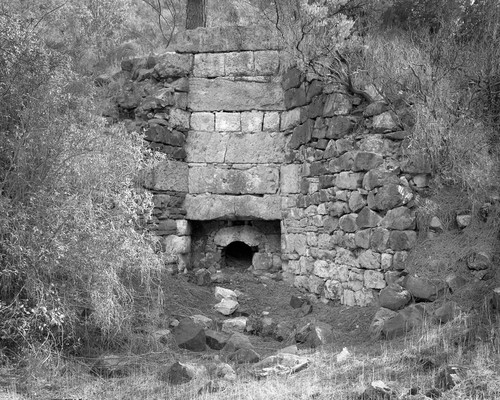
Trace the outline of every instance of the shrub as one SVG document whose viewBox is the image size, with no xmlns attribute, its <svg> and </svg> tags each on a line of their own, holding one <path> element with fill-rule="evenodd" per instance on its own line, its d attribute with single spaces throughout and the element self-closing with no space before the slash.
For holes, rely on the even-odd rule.
<svg viewBox="0 0 500 400">
<path fill-rule="evenodd" d="M 93 107 L 94 89 L 90 81 L 71 71 L 67 64 L 49 62 L 65 58 L 52 54 L 34 34 L 17 22 L 3 18 L 0 31 L 0 42 L 14 51 L 0 52 L 0 64 L 8 66 L 2 70 L 2 81 L 8 83 L 0 102 L 2 121 L 0 128 L 0 154 L 4 164 L 0 182 L 0 256 L 1 344 L 23 343 L 59 338 L 53 342 L 64 345 L 72 335 L 81 312 L 84 308 L 93 310 L 89 320 L 108 338 L 126 328 L 131 316 L 134 289 L 147 288 L 153 274 L 161 269 L 162 261 L 155 251 L 155 239 L 143 229 L 152 209 L 151 195 L 142 189 L 137 177 L 154 162 L 154 157 L 145 150 L 142 137 L 134 132 L 128 132 L 122 125 L 108 126 Z M 22 80 L 17 72 L 29 71 Z M 34 72 L 41 71 L 43 79 Z"/>
</svg>

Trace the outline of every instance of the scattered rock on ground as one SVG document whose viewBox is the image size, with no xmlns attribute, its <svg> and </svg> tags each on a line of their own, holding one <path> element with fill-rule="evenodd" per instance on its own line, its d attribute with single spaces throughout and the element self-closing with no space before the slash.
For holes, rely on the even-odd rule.
<svg viewBox="0 0 500 400">
<path fill-rule="evenodd" d="M 222 300 L 224 299 L 237 301 L 238 297 L 236 293 L 232 290 L 220 287 L 216 287 L 215 290 L 215 298 L 218 300 Z"/>
<path fill-rule="evenodd" d="M 301 308 L 304 304 L 308 304 L 310 303 L 309 300 L 301 296 L 298 296 L 292 295 L 290 299 L 290 306 L 295 309 Z"/>
<path fill-rule="evenodd" d="M 266 358 L 255 365 L 252 369 L 251 374 L 260 378 L 272 375 L 288 375 L 299 372 L 307 368 L 310 364 L 310 360 L 305 357 L 287 353 L 280 353 Z"/>
<path fill-rule="evenodd" d="M 229 299 L 223 299 L 213 307 L 218 311 L 218 312 L 224 315 L 228 316 L 234 313 L 237 309 L 239 305 L 237 301 Z"/>
<path fill-rule="evenodd" d="M 95 362 L 92 368 L 92 371 L 97 374 L 104 377 L 116 377 L 128 375 L 133 364 L 132 360 L 128 357 L 121 355 L 115 355 L 111 354 L 99 357 Z"/>
<path fill-rule="evenodd" d="M 443 282 L 435 281 L 430 280 L 409 275 L 407 275 L 404 280 L 403 285 L 415 298 L 427 301 L 434 301 L 440 296 L 446 292 L 447 286 Z"/>
<path fill-rule="evenodd" d="M 158 378 L 159 380 L 168 382 L 173 385 L 177 385 L 185 383 L 190 381 L 195 378 L 198 378 L 207 374 L 206 367 L 193 364 L 189 364 L 185 363 L 175 362 L 165 371 L 160 371 Z"/>
<path fill-rule="evenodd" d="M 447 301 L 439 307 L 434 311 L 434 316 L 437 322 L 444 324 L 454 319 L 457 313 L 458 307 L 456 303 L 456 302 L 451 301 Z"/>
<path fill-rule="evenodd" d="M 333 335 L 333 331 L 332 327 L 328 324 L 321 322 L 317 322 L 313 323 L 309 323 L 298 332 L 297 332 L 295 336 L 296 342 L 307 348 L 316 348 L 328 344 L 332 343 L 334 339 Z"/>
<path fill-rule="evenodd" d="M 373 381 L 368 388 L 366 388 L 362 395 L 358 398 L 361 400 L 394 400 L 399 397 L 397 391 L 392 388 L 382 381 L 378 380 L 379 381 Z"/>
<path fill-rule="evenodd" d="M 206 342 L 209 347 L 214 350 L 220 350 L 226 345 L 228 340 L 230 336 L 228 333 L 215 331 L 215 330 L 208 329 L 205 331 L 206 341 Z"/>
<path fill-rule="evenodd" d="M 238 364 L 255 363 L 256 363 L 260 360 L 260 356 L 259 354 L 255 352 L 255 350 L 248 348 L 241 348 L 234 352 L 229 355 L 228 359 Z"/>
<path fill-rule="evenodd" d="M 195 322 L 189 318 L 185 318 L 180 321 L 178 326 L 173 329 L 174 338 L 178 346 L 178 347 L 192 351 L 198 352 L 205 351 L 206 347 L 206 338 L 203 326 Z"/>
<path fill-rule="evenodd" d="M 190 317 L 194 322 L 202 326 L 206 329 L 210 329 L 212 328 L 214 323 L 212 319 L 207 317 L 203 315 L 194 315 Z"/>
<path fill-rule="evenodd" d="M 379 302 L 380 306 L 391 310 L 396 311 L 402 308 L 408 304 L 411 300 L 411 296 L 410 292 L 398 284 L 393 283 L 388 286 L 384 288 L 380 291 L 379 298 Z"/>
<path fill-rule="evenodd" d="M 233 333 L 237 332 L 242 333 L 244 332 L 247 326 L 247 324 L 248 318 L 246 317 L 240 316 L 242 317 L 238 317 L 229 319 L 223 321 L 222 326 L 222 331 L 228 333 Z"/>
<path fill-rule="evenodd" d="M 248 337 L 240 333 L 234 333 L 228 340 L 226 344 L 222 350 L 225 352 L 229 352 L 230 353 L 234 352 L 239 349 L 243 348 L 247 348 L 252 349 L 253 347 Z"/>
<path fill-rule="evenodd" d="M 204 268 L 200 268 L 202 269 L 198 269 L 195 273 L 196 284 L 199 286 L 207 286 L 211 284 L 212 280 L 210 272 L 206 269 Z"/>
</svg>

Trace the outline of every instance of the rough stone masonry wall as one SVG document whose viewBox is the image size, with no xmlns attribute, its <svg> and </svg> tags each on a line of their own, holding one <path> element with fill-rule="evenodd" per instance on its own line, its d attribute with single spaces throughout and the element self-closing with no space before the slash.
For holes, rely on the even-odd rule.
<svg viewBox="0 0 500 400">
<path fill-rule="evenodd" d="M 192 242 L 190 221 L 205 222 L 211 238 L 220 237 L 219 231 L 229 228 L 223 221 L 281 221 L 281 255 L 283 278 L 293 284 L 324 298 L 350 305 L 367 305 L 375 299 L 379 290 L 394 278 L 403 267 L 407 252 L 416 240 L 413 190 L 426 184 L 425 168 L 408 165 L 402 152 L 408 134 L 399 130 L 397 116 L 381 101 L 368 104 L 358 97 L 339 93 L 315 80 L 306 80 L 298 70 L 292 69 L 281 77 L 279 73 L 279 42 L 267 31 L 254 27 L 232 27 L 189 30 L 176 39 L 176 51 L 153 58 L 131 60 L 123 66 L 125 77 L 131 80 L 117 98 L 118 114 L 132 125 L 144 131 L 151 146 L 167 154 L 169 158 L 147 179 L 146 186 L 154 193 L 157 234 L 164 236 L 164 247 L 175 269 L 206 267 L 198 258 L 190 259 L 192 249 L 199 245 Z M 255 228 L 232 228 L 228 237 L 248 236 Z M 262 246 L 263 253 L 270 252 L 266 260 L 275 260 L 277 253 Z M 274 271 L 281 262 L 275 261 L 266 263 Z M 214 238 L 212 247 L 222 246 Z"/>
<path fill-rule="evenodd" d="M 399 129 L 397 115 L 381 101 L 368 104 L 358 97 L 337 93 L 334 87 L 324 87 L 317 81 L 306 82 L 298 70 L 292 69 L 283 77 L 283 86 L 288 110 L 281 123 L 290 131 L 287 158 L 287 174 L 298 177 L 283 195 L 282 252 L 284 277 L 291 283 L 324 298 L 348 305 L 367 305 L 374 301 L 379 291 L 396 278 L 403 268 L 408 251 L 416 241 L 416 221 L 413 202 L 414 190 L 426 185 L 426 175 L 405 159 L 402 151 L 407 133 Z"/>
</svg>

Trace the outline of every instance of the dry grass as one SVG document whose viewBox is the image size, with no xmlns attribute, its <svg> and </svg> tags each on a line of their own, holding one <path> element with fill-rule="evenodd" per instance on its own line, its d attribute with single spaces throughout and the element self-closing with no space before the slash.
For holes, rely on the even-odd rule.
<svg viewBox="0 0 500 400">
<path fill-rule="evenodd" d="M 500 371 L 499 357 L 500 345 L 498 338 L 500 327 L 495 317 L 483 310 L 482 314 L 471 315 L 461 314 L 446 325 L 434 325 L 428 322 L 420 329 L 403 338 L 386 342 L 376 342 L 368 347 L 349 349 L 351 356 L 341 364 L 336 361 L 336 352 L 331 347 L 314 352 L 304 350 L 300 354 L 311 359 L 311 367 L 291 376 L 278 376 L 258 380 L 249 375 L 247 366 L 240 366 L 237 370 L 238 379 L 233 382 L 225 382 L 222 390 L 212 393 L 199 390 L 212 378 L 208 375 L 203 375 L 187 384 L 172 386 L 159 379 L 160 373 L 176 360 L 206 364 L 217 362 L 219 355 L 213 352 L 195 356 L 191 353 L 175 350 L 171 343 L 146 354 L 129 356 L 133 366 L 126 377 L 104 379 L 91 374 L 90 369 L 84 360 L 49 357 L 37 363 L 29 359 L 31 367 L 27 369 L 31 379 L 29 386 L 21 384 L 7 388 L 7 392 L 0 395 L 0 399 L 49 399 L 60 398 L 109 399 L 201 399 L 227 400 L 246 399 L 258 400 L 271 399 L 356 399 L 373 381 L 382 380 L 402 397 L 411 388 L 418 388 L 421 393 L 433 387 L 437 370 L 448 365 L 459 366 L 463 372 L 463 380 L 459 385 L 443 393 L 442 399 L 491 399 L 500 398 L 500 383 L 497 378 Z M 15 394 L 15 389 L 20 389 L 21 394 Z"/>
</svg>

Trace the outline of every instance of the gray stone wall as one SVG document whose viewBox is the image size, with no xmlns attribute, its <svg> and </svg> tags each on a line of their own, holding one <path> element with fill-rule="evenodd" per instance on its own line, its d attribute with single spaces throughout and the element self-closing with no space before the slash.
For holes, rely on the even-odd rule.
<svg viewBox="0 0 500 400">
<path fill-rule="evenodd" d="M 131 60 L 124 64 L 121 76 L 130 80 L 117 98 L 115 114 L 128 122 L 135 129 L 141 129 L 152 147 L 166 153 L 169 159 L 155 170 L 145 181 L 145 186 L 154 192 L 156 230 L 164 239 L 164 249 L 171 257 L 171 269 L 211 267 L 219 260 L 223 245 L 219 237 L 234 238 L 254 232 L 258 224 L 280 221 L 280 234 L 273 232 L 272 241 L 281 245 L 269 248 L 261 244 L 253 266 L 258 271 L 281 269 L 282 276 L 291 284 L 329 300 L 349 305 L 368 305 L 376 299 L 379 291 L 403 268 L 407 253 L 416 241 L 414 193 L 426 185 L 426 166 L 409 165 L 404 156 L 407 133 L 401 129 L 397 111 L 380 101 L 368 104 L 362 99 L 306 78 L 296 68 L 280 74 L 279 45 L 271 31 L 249 27 L 219 27 L 189 31 L 178 37 L 175 43 L 176 53 L 167 53 L 156 58 Z M 229 228 L 228 221 L 243 221 L 254 228 Z M 196 230 L 201 226 L 204 235 Z"/>
</svg>

